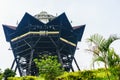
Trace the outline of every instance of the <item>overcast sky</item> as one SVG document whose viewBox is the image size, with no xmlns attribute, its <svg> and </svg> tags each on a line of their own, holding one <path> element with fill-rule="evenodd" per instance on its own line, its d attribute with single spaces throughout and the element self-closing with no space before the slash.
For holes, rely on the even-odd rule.
<svg viewBox="0 0 120 80">
<path fill-rule="evenodd" d="M 8 50 L 10 47 L 9 43 L 6 42 L 2 26 L 2 24 L 6 24 L 16 26 L 16 22 L 21 20 L 25 13 L 26 12 L 34 16 L 34 15 L 39 13 L 42 11 L 46 11 L 50 14 L 55 15 L 59 15 L 64 12 L 65 12 L 70 22 L 71 20 L 72 22 L 72 24 L 73 26 L 86 24 L 85 32 L 84 32 L 83 36 L 82 41 L 78 44 L 79 50 L 76 50 L 76 55 L 75 55 L 81 69 L 90 69 L 90 67 L 92 56 L 91 54 L 86 52 L 87 51 L 83 50 L 87 48 L 86 39 L 86 38 L 90 37 L 90 35 L 97 33 L 98 33 L 104 36 L 104 37 L 108 37 L 109 35 L 114 34 L 119 35 L 120 33 L 120 0 L 0 0 L 0 52 L 0 68 L 3 70 L 7 68 L 10 68 L 13 60 L 13 56 L 12 51 Z M 117 41 L 113 43 L 113 48 L 114 46 L 116 50 L 120 49 L 120 41 Z"/>
</svg>

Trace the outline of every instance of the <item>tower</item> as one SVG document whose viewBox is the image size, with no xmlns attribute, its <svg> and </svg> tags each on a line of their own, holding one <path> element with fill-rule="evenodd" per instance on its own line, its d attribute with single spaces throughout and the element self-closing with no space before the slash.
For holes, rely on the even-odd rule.
<svg viewBox="0 0 120 80">
<path fill-rule="evenodd" d="M 37 75 L 38 73 L 38 69 L 37 69 L 33 60 L 39 56 L 40 55 L 46 54 L 51 55 L 57 55 L 58 57 L 59 62 L 63 65 L 61 66 L 64 67 L 66 71 L 70 71 L 70 68 L 73 72 L 74 70 L 72 66 L 72 61 L 74 60 L 77 67 L 80 71 L 80 69 L 78 65 L 74 56 L 78 41 L 81 41 L 82 36 L 84 31 L 85 25 L 78 26 L 72 27 L 67 18 L 66 14 L 64 13 L 56 17 L 55 17 L 51 15 L 47 14 L 47 12 L 41 12 L 41 13 L 34 16 L 32 16 L 28 13 L 25 13 L 25 14 L 20 22 L 17 27 L 8 25 L 3 25 L 4 33 L 5 33 L 6 41 L 10 43 L 13 52 L 14 58 L 13 64 L 12 64 L 11 68 L 12 70 L 15 65 L 16 62 L 15 72 L 18 68 L 18 70 L 21 76 L 28 75 Z"/>
</svg>

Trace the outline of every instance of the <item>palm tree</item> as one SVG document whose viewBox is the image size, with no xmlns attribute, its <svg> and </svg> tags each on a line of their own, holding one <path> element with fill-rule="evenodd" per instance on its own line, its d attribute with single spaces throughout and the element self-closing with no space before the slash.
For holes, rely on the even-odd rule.
<svg viewBox="0 0 120 80">
<path fill-rule="evenodd" d="M 104 63 L 105 68 L 107 71 L 107 68 L 111 66 L 111 63 L 112 65 L 114 61 L 114 65 L 116 62 L 118 61 L 115 61 L 119 59 L 114 60 L 113 59 L 113 56 L 116 56 L 116 57 L 114 57 L 114 59 L 117 57 L 118 58 L 118 57 L 114 51 L 110 49 L 110 45 L 111 45 L 113 41 L 114 43 L 114 41 L 119 39 L 116 35 L 112 35 L 107 39 L 106 39 L 102 36 L 98 34 L 93 34 L 95 35 L 89 36 L 91 37 L 87 39 L 87 42 L 91 43 L 90 44 L 90 48 L 86 50 L 92 52 L 94 56 L 93 63 L 94 65 L 94 63 L 99 61 Z M 110 80 L 108 73 L 107 75 L 109 79 Z"/>
</svg>

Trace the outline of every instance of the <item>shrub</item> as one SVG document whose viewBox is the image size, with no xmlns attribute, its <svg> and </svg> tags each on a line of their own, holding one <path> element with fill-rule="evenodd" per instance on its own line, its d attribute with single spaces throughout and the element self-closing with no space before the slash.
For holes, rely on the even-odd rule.
<svg viewBox="0 0 120 80">
<path fill-rule="evenodd" d="M 114 78 L 120 80 L 120 65 L 119 65 L 109 68 L 109 72 L 110 71 L 112 76 L 114 76 Z"/>
<path fill-rule="evenodd" d="M 38 80 L 38 78 L 34 76 L 27 76 L 23 77 L 9 77 L 8 80 Z"/>
<path fill-rule="evenodd" d="M 5 80 L 7 80 L 8 77 L 13 77 L 17 74 L 15 72 L 8 68 L 6 69 L 5 70 L 3 74 Z"/>
<path fill-rule="evenodd" d="M 64 74 L 56 78 L 56 80 L 78 80 L 79 78 L 79 74 L 76 72 L 69 72 L 71 73 L 65 72 Z"/>
<path fill-rule="evenodd" d="M 94 75 L 93 71 L 87 70 L 89 71 L 76 72 L 66 72 L 61 76 L 57 77 L 56 80 L 88 80 L 93 79 L 91 80 L 95 79 L 95 75 Z"/>
<path fill-rule="evenodd" d="M 23 80 L 22 77 L 8 77 L 8 80 Z"/>
<path fill-rule="evenodd" d="M 0 68 L 0 80 L 2 80 L 3 76 L 3 74 Z"/>
<path fill-rule="evenodd" d="M 81 80 L 84 80 L 95 79 L 95 75 L 93 71 L 89 70 L 85 71 L 80 72 L 80 74 Z"/>
<path fill-rule="evenodd" d="M 64 73 L 62 72 L 64 71 L 61 67 L 61 65 L 58 61 L 57 56 L 51 56 L 45 55 L 43 56 L 39 59 L 34 59 L 34 61 L 39 70 L 39 75 L 45 78 L 45 80 L 53 80 L 58 76 Z"/>
</svg>

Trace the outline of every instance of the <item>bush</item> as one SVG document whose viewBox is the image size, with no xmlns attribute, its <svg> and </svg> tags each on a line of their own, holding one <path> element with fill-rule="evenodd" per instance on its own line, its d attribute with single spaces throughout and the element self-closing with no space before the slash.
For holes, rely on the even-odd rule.
<svg viewBox="0 0 120 80">
<path fill-rule="evenodd" d="M 79 79 L 79 74 L 76 72 L 69 72 L 71 73 L 65 72 L 64 74 L 56 78 L 56 80 L 75 80 Z"/>
<path fill-rule="evenodd" d="M 120 65 L 119 65 L 109 68 L 109 72 L 110 70 L 112 77 L 113 75 L 116 80 L 120 80 Z"/>
<path fill-rule="evenodd" d="M 56 80 L 88 80 L 93 79 L 91 80 L 95 79 L 95 75 L 94 75 L 93 71 L 87 70 L 89 71 L 76 72 L 66 72 L 61 76 L 57 77 Z"/>
<path fill-rule="evenodd" d="M 93 71 L 89 70 L 81 72 L 80 73 L 81 80 L 84 80 L 95 79 L 95 73 Z"/>
<path fill-rule="evenodd" d="M 76 72 L 64 72 L 64 74 L 55 78 L 55 80 L 104 80 L 108 80 L 108 78 L 106 74 L 106 72 L 104 68 L 100 68 L 102 69 L 92 70 L 87 70 Z M 45 80 L 45 78 L 41 77 L 29 76 L 25 76 L 27 77 L 9 77 L 8 80 Z M 110 68 L 108 71 L 108 72 L 110 76 L 110 80 L 119 80 L 119 71 L 117 76 L 117 74 L 118 73 L 114 72 L 120 69 L 119 67 L 115 67 L 115 70 L 114 68 Z M 54 79 L 49 78 L 52 80 L 54 80 Z"/>
<path fill-rule="evenodd" d="M 23 80 L 22 77 L 8 77 L 8 80 Z"/>
<path fill-rule="evenodd" d="M 0 68 L 0 80 L 2 80 L 3 76 L 3 74 Z"/>
<path fill-rule="evenodd" d="M 37 77 L 33 76 L 27 76 L 23 77 L 23 80 L 37 80 Z"/>
<path fill-rule="evenodd" d="M 15 72 L 8 68 L 6 69 L 5 70 L 3 74 L 4 78 L 4 80 L 7 80 L 8 77 L 13 77 L 17 74 Z"/>
<path fill-rule="evenodd" d="M 39 75 L 45 78 L 45 80 L 53 80 L 58 76 L 62 74 L 63 74 L 64 70 L 65 69 L 61 68 L 61 65 L 58 61 L 57 56 L 53 56 L 43 55 L 43 56 L 39 58 L 41 59 L 34 59 L 34 61 L 39 70 Z"/>
<path fill-rule="evenodd" d="M 38 78 L 34 76 L 27 76 L 23 77 L 9 77 L 8 80 L 38 80 Z"/>
</svg>

